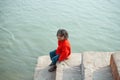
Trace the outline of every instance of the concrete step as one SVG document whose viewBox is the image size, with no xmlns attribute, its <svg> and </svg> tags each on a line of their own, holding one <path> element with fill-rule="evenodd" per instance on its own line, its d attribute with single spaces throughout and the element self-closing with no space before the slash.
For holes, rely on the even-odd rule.
<svg viewBox="0 0 120 80">
<path fill-rule="evenodd" d="M 84 52 L 83 55 L 83 63 L 85 67 L 85 79 L 83 80 L 113 80 L 111 69 L 109 65 L 110 63 L 110 57 L 112 53 L 113 55 L 113 52 Z"/>
<path fill-rule="evenodd" d="M 40 56 L 38 59 L 37 65 L 35 71 L 34 80 L 113 80 L 112 73 L 110 66 L 110 57 L 112 53 L 113 55 L 113 52 L 84 52 L 83 55 L 80 53 L 72 53 L 71 57 L 67 60 L 60 62 L 62 63 L 57 63 L 57 68 L 55 72 L 48 72 L 48 69 L 51 67 L 47 66 L 51 63 L 51 61 L 48 55 L 44 56 Z"/>
<path fill-rule="evenodd" d="M 80 68 L 81 60 L 81 54 L 79 53 L 75 53 L 71 55 L 69 59 L 61 62 L 62 63 L 57 63 L 56 77 L 56 80 L 80 80 L 81 76 Z"/>
<path fill-rule="evenodd" d="M 120 52 L 116 52 L 116 53 L 111 55 L 110 65 L 112 70 L 112 75 L 113 73 L 114 80 L 120 80 Z"/>
<path fill-rule="evenodd" d="M 81 55 L 80 53 L 74 53 L 68 58 L 70 59 L 60 62 L 62 63 L 57 63 L 57 67 L 56 72 L 48 72 L 48 69 L 51 67 L 47 66 L 51 63 L 51 61 L 48 55 L 44 56 L 40 56 L 38 59 L 36 68 L 35 69 L 34 80 L 79 80 L 80 78 L 80 69 Z"/>
<path fill-rule="evenodd" d="M 38 59 L 37 64 L 35 69 L 34 80 L 55 80 L 56 72 L 48 72 L 48 69 L 51 67 L 47 66 L 51 63 L 51 61 L 48 55 L 44 56 L 40 56 Z"/>
</svg>

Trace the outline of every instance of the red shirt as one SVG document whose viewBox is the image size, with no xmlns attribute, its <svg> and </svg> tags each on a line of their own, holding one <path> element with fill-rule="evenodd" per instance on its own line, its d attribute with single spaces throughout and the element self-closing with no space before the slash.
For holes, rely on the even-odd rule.
<svg viewBox="0 0 120 80">
<path fill-rule="evenodd" d="M 71 47 L 69 41 L 67 40 L 59 41 L 58 39 L 58 46 L 56 50 L 56 54 L 60 55 L 59 58 L 58 62 L 59 61 L 62 61 L 68 58 L 71 53 Z"/>
</svg>

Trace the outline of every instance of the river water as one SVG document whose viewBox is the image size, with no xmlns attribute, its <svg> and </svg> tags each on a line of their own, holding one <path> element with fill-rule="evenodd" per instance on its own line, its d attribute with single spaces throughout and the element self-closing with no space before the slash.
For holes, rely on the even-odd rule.
<svg viewBox="0 0 120 80">
<path fill-rule="evenodd" d="M 0 0 L 0 80 L 33 80 L 34 70 L 35 67 L 37 62 L 37 58 L 40 56 L 44 55 L 48 55 L 49 51 L 56 49 L 57 45 L 57 42 L 56 33 L 59 28 L 63 28 L 67 30 L 69 34 L 69 39 L 71 43 L 73 53 L 78 53 L 86 51 L 119 51 L 120 49 L 120 0 Z"/>
</svg>

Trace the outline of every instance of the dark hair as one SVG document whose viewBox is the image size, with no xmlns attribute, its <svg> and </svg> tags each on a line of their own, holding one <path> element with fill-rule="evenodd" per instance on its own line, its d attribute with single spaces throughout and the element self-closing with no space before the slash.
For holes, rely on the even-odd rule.
<svg viewBox="0 0 120 80">
<path fill-rule="evenodd" d="M 60 36 L 64 36 L 65 39 L 68 39 L 68 32 L 64 29 L 59 29 L 57 32 L 57 36 L 60 35 Z"/>
</svg>

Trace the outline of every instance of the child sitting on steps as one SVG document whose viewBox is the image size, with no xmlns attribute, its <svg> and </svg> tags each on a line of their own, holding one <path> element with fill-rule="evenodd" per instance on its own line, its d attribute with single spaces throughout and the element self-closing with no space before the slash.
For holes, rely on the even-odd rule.
<svg viewBox="0 0 120 80">
<path fill-rule="evenodd" d="M 71 53 L 71 48 L 70 43 L 68 39 L 68 32 L 64 29 L 59 29 L 57 32 L 57 36 L 56 34 L 58 41 L 58 46 L 56 50 L 50 52 L 49 55 L 50 53 L 50 58 L 52 62 L 50 63 L 52 64 L 48 65 L 52 67 L 47 71 L 51 72 L 56 70 L 56 66 L 57 60 L 59 62 L 63 61 L 69 57 Z"/>
</svg>

